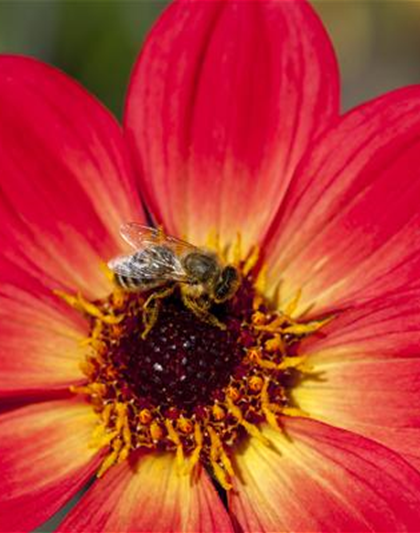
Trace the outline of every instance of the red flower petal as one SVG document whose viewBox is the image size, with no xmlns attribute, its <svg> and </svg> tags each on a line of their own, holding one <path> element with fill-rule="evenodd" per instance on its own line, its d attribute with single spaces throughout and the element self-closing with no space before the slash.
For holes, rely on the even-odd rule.
<svg viewBox="0 0 420 533">
<path fill-rule="evenodd" d="M 178 472 L 174 454 L 159 454 L 155 453 L 141 457 L 130 465 L 128 461 L 108 471 L 105 476 L 94 485 L 70 513 L 61 525 L 58 531 L 69 533 L 91 531 L 100 532 L 210 532 L 217 533 L 233 531 L 229 517 L 204 471 L 194 478 Z"/>
<path fill-rule="evenodd" d="M 93 98 L 64 74 L 37 61 L 28 58 L 1 56 L 0 61 L 0 219 L 0 239 L 2 243 L 2 256 L 10 260 L 1 265 L 1 278 L 6 280 L 13 275 L 14 266 L 19 265 L 51 288 L 62 286 L 81 289 L 85 294 L 98 296 L 108 290 L 108 283 L 99 269 L 99 260 L 106 260 L 120 249 L 121 243 L 118 232 L 121 222 L 131 219 L 142 219 L 143 215 L 131 176 L 121 132 L 113 117 Z"/>
<path fill-rule="evenodd" d="M 134 71 L 128 97 L 125 122 L 129 140 L 142 176 L 142 188 L 155 216 L 170 232 L 185 236 L 197 243 L 203 243 L 210 229 L 219 230 L 224 242 L 230 242 L 240 230 L 247 245 L 257 243 L 275 214 L 297 163 L 314 133 L 326 126 L 338 111 L 338 78 L 335 60 L 328 38 L 310 6 L 304 1 L 286 2 L 273 0 L 265 2 L 224 1 L 210 2 L 175 2 L 165 12 L 152 31 Z"/>
<path fill-rule="evenodd" d="M 312 337 L 302 347 L 302 353 L 308 356 L 307 363 L 315 379 L 306 379 L 293 391 L 293 397 L 301 408 L 313 417 L 374 439 L 397 451 L 420 470 L 420 358 L 419 354 L 420 336 L 420 289 L 399 294 L 386 300 L 379 300 L 356 310 L 346 312 L 331 323 L 325 331 L 327 335 L 321 338 Z"/>
<path fill-rule="evenodd" d="M 36 393 L 51 393 L 53 389 L 67 389 L 69 385 L 81 380 L 83 376 L 79 366 L 84 351 L 79 342 L 87 337 L 88 324 L 82 317 L 71 309 L 48 289 L 39 280 L 32 277 L 24 269 L 10 265 L 9 278 L 1 283 L 0 290 L 0 386 L 0 396 L 18 396 Z M 3 257 L 0 262 L 6 263 Z"/>
<path fill-rule="evenodd" d="M 420 194 L 420 87 L 411 87 L 391 93 L 352 111 L 342 118 L 311 150 L 296 173 L 268 247 L 272 286 L 282 278 L 281 293 L 286 301 L 294 296 L 299 289 L 303 289 L 299 312 L 315 305 L 315 311 L 357 303 L 418 281 L 420 266 L 420 230 L 419 208 Z"/>
<path fill-rule="evenodd" d="M 381 532 L 418 532 L 420 521 L 420 475 L 396 454 L 377 444 L 358 436 L 311 420 L 295 419 L 284 419 L 284 435 L 269 429 L 266 433 L 275 445 L 271 449 L 252 438 L 250 443 L 236 459 L 240 470 L 240 477 L 236 487 L 237 491 L 230 494 L 230 507 L 244 531 L 272 532 L 357 533 L 370 531 Z"/>
<path fill-rule="evenodd" d="M 97 417 L 87 404 L 67 400 L 38 404 L 13 411 L 0 417 L 0 468 L 1 490 L 0 513 L 0 531 L 30 531 L 49 518 L 87 482 L 97 464 L 97 460 L 93 458 L 95 451 L 88 448 L 89 439 Z"/>
<path fill-rule="evenodd" d="M 15 274 L 22 279 L 22 287 L 7 285 L 0 286 L 0 396 L 11 395 L 15 396 L 29 393 L 42 392 L 65 388 L 84 378 L 79 366 L 83 353 L 79 342 L 87 336 L 87 323 L 51 293 L 47 292 L 37 280 L 31 280 L 32 292 L 26 291 L 25 282 L 30 279 L 16 267 Z"/>
</svg>

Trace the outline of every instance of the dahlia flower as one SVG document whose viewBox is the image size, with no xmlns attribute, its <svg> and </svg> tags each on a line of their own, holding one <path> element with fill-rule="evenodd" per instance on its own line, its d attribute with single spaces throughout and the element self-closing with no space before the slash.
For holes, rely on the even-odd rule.
<svg viewBox="0 0 420 533">
<path fill-rule="evenodd" d="M 90 486 L 62 523 L 58 531 L 323 532 L 416 532 L 420 529 L 419 363 L 420 319 L 420 87 L 407 87 L 373 100 L 342 115 L 339 110 L 338 75 L 333 49 L 318 19 L 306 1 L 197 2 L 185 0 L 172 3 L 154 26 L 138 59 L 130 82 L 122 130 L 107 110 L 66 75 L 31 58 L 0 56 L 0 185 L 1 189 L 0 388 L 3 409 L 0 418 L 0 530 L 29 531 L 46 521 L 92 479 Z M 183 239 L 240 272 L 240 287 L 224 302 L 210 302 L 206 317 L 180 300 L 181 281 L 155 303 L 155 316 L 145 333 L 145 317 L 152 292 L 123 290 L 106 264 L 118 255 L 134 253 L 119 235 L 122 223 L 149 224 L 152 219 L 164 241 L 168 235 Z"/>
</svg>

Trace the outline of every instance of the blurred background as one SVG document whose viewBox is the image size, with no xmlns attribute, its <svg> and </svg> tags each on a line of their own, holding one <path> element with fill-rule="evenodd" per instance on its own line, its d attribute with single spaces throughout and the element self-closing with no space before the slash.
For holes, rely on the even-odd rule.
<svg viewBox="0 0 420 533">
<path fill-rule="evenodd" d="M 157 0 L 118 1 L 106 0 L 8 1 L 0 0 L 0 52 L 25 54 L 37 57 L 62 69 L 77 79 L 100 98 L 116 115 L 120 118 L 129 74 L 139 49 L 148 29 L 164 8 L 166 2 Z M 333 40 L 338 56 L 343 78 L 343 104 L 345 109 L 374 96 L 403 85 L 420 82 L 420 0 L 313 0 L 313 4 L 324 22 Z"/>
<path fill-rule="evenodd" d="M 90 0 L 8 1 L 0 0 L 0 53 L 16 53 L 34 56 L 60 68 L 78 80 L 101 100 L 120 118 L 130 71 L 147 31 L 166 5 L 165 1 Z M 314 0 L 312 3 L 322 19 L 332 38 L 338 57 L 342 74 L 343 108 L 347 109 L 363 101 L 400 86 L 420 82 L 420 0 Z M 78 500 L 79 495 L 59 515 L 39 528 L 38 532 L 53 531 L 65 513 Z"/>
</svg>

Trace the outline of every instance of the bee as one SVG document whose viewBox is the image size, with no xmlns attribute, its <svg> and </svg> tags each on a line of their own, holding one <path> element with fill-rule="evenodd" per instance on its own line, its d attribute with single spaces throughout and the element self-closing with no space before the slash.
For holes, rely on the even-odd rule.
<svg viewBox="0 0 420 533">
<path fill-rule="evenodd" d="M 125 290 L 132 292 L 143 292 L 154 290 L 144 304 L 144 310 L 151 310 L 143 316 L 146 328 L 143 334 L 144 338 L 157 320 L 159 305 L 159 301 L 168 296 L 179 286 L 183 304 L 195 314 L 198 318 L 222 329 L 227 328 L 209 311 L 213 305 L 224 303 L 233 297 L 240 286 L 241 278 L 238 269 L 232 265 L 222 265 L 217 255 L 209 251 L 172 236 L 168 236 L 161 230 L 133 222 L 122 224 L 120 231 L 122 238 L 135 250 L 132 254 L 116 257 L 107 264 L 114 274 L 115 282 Z"/>
</svg>

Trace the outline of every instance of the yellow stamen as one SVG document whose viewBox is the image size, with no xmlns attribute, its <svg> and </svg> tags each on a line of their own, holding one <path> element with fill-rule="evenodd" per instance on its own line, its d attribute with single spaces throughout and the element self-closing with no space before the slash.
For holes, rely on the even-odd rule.
<svg viewBox="0 0 420 533">
<path fill-rule="evenodd" d="M 96 474 L 98 478 L 101 478 L 107 470 L 113 466 L 116 461 L 118 456 L 118 452 L 114 450 L 111 454 L 106 457 L 101 466 Z"/>
<path fill-rule="evenodd" d="M 103 273 L 105 275 L 106 279 L 112 283 L 114 283 L 115 276 L 114 275 L 113 271 L 109 268 L 108 264 L 102 261 L 100 261 L 99 265 L 100 269 Z"/>
<path fill-rule="evenodd" d="M 151 423 L 153 417 L 149 409 L 142 409 L 139 414 L 139 420 L 142 424 L 147 425 Z"/>
<path fill-rule="evenodd" d="M 93 376 L 95 371 L 95 367 L 93 363 L 86 359 L 84 360 L 79 362 L 79 367 L 82 372 L 88 377 L 89 377 Z"/>
<path fill-rule="evenodd" d="M 266 315 L 263 313 L 259 311 L 256 311 L 252 316 L 252 322 L 255 326 L 259 326 L 266 323 Z"/>
<path fill-rule="evenodd" d="M 76 394 L 90 395 L 91 391 L 91 389 L 89 385 L 85 386 L 84 384 L 83 386 L 71 385 L 69 388 L 70 392 Z"/>
<path fill-rule="evenodd" d="M 113 271 L 108 267 L 107 263 L 100 262 L 100 268 L 104 274 L 106 278 L 113 286 L 112 302 L 115 308 L 120 309 L 124 305 L 126 297 L 125 291 L 120 287 L 118 285 L 115 280 L 115 275 Z"/>
<path fill-rule="evenodd" d="M 307 359 L 303 356 L 293 356 L 291 357 L 285 357 L 282 361 L 278 366 L 278 369 L 281 370 L 289 368 L 296 368 L 303 367 L 305 364 L 305 359 Z"/>
<path fill-rule="evenodd" d="M 211 426 L 207 427 L 211 442 L 211 449 L 210 454 L 212 459 L 216 461 L 220 459 L 226 471 L 230 476 L 234 477 L 234 471 L 230 460 L 225 451 L 221 441 L 218 435 Z"/>
<path fill-rule="evenodd" d="M 264 344 L 265 350 L 270 353 L 275 353 L 273 352 L 279 351 L 284 355 L 286 352 L 285 348 L 284 343 L 281 336 L 279 334 L 275 334 L 272 338 L 267 340 Z"/>
<path fill-rule="evenodd" d="M 225 490 L 230 490 L 232 487 L 227 475 L 233 476 L 234 474 L 231 463 L 225 452 L 218 436 L 211 426 L 208 426 L 207 430 L 211 440 L 210 457 L 210 461 L 216 478 Z M 223 468 L 219 464 L 219 460 L 222 462 Z"/>
<path fill-rule="evenodd" d="M 266 406 L 262 406 L 262 410 L 268 423 L 272 428 L 276 430 L 281 431 L 281 429 L 278 422 L 276 414 L 272 412 L 270 408 Z"/>
<path fill-rule="evenodd" d="M 154 420 L 153 420 L 150 426 L 150 434 L 153 441 L 156 442 L 160 440 L 164 435 L 164 432 L 162 428 L 159 424 L 159 423 Z"/>
<path fill-rule="evenodd" d="M 300 288 L 296 293 L 292 300 L 289 302 L 284 312 L 287 316 L 292 317 L 297 308 L 299 304 L 300 298 L 301 300 L 302 291 Z"/>
<path fill-rule="evenodd" d="M 122 447 L 122 443 L 120 439 L 115 439 L 112 444 L 113 449 L 112 453 L 107 456 L 103 462 L 97 473 L 98 478 L 102 477 L 105 472 L 112 466 L 117 462 L 121 447 Z"/>
<path fill-rule="evenodd" d="M 103 342 L 99 340 L 101 334 L 103 329 L 103 325 L 101 321 L 97 320 L 95 323 L 91 333 L 90 336 L 80 342 L 80 346 L 86 346 L 90 345 L 95 348 L 96 343 L 100 343 Z"/>
<path fill-rule="evenodd" d="M 257 438 L 266 445 L 270 445 L 270 441 L 261 433 L 257 426 L 254 425 L 245 420 L 241 411 L 240 408 L 233 404 L 232 400 L 228 397 L 226 397 L 226 403 L 229 411 L 237 420 L 239 424 L 243 426 L 246 431 L 252 436 Z"/>
<path fill-rule="evenodd" d="M 116 416 L 116 432 L 117 430 L 119 434 L 120 433 L 125 423 L 127 416 L 127 405 L 123 403 L 119 402 L 115 404 Z"/>
<path fill-rule="evenodd" d="M 117 462 L 120 463 L 121 463 L 127 459 L 129 455 L 131 450 L 131 446 L 127 445 L 125 445 L 118 455 L 118 459 Z"/>
<path fill-rule="evenodd" d="M 104 407 L 104 408 L 101 414 L 104 426 L 106 427 L 108 426 L 110 421 L 111 415 L 113 408 L 113 404 L 109 403 Z"/>
<path fill-rule="evenodd" d="M 241 261 L 242 257 L 242 240 L 240 232 L 236 233 L 236 238 L 233 247 L 232 255 L 233 257 L 233 262 L 235 265 L 239 265 Z"/>
<path fill-rule="evenodd" d="M 88 315 L 96 318 L 107 324 L 116 324 L 122 321 L 124 317 L 123 315 L 118 316 L 114 316 L 109 314 L 104 314 L 99 307 L 85 299 L 81 293 L 78 293 L 77 296 L 72 295 L 60 290 L 54 290 L 53 293 L 64 300 L 68 305 L 74 308 L 78 311 L 82 312 Z"/>
<path fill-rule="evenodd" d="M 264 368 L 270 370 L 274 370 L 278 368 L 278 364 L 276 362 L 262 358 L 262 354 L 261 350 L 257 349 L 252 349 L 248 351 L 248 356 L 251 361 L 257 364 L 262 368 Z"/>
<path fill-rule="evenodd" d="M 128 457 L 132 447 L 132 440 L 131 433 L 128 420 L 127 415 L 125 415 L 124 421 L 122 429 L 122 440 L 124 444 L 123 448 L 122 448 L 118 457 L 118 463 L 122 462 Z"/>
<path fill-rule="evenodd" d="M 255 282 L 255 286 L 256 292 L 260 294 L 264 294 L 266 289 L 267 281 L 267 266 L 263 265 L 260 270 L 258 274 L 257 278 Z"/>
<path fill-rule="evenodd" d="M 284 406 L 282 410 L 283 414 L 289 416 L 300 417 L 304 417 L 306 418 L 311 416 L 309 414 L 298 407 Z"/>
<path fill-rule="evenodd" d="M 119 433 L 115 431 L 108 432 L 103 424 L 99 424 L 101 425 L 96 426 L 93 431 L 89 441 L 89 448 L 100 449 L 110 444 L 110 443 Z"/>
<path fill-rule="evenodd" d="M 253 303 L 253 311 L 258 311 L 258 309 L 262 306 L 264 302 L 264 298 L 259 294 L 258 293 L 254 296 Z"/>
<path fill-rule="evenodd" d="M 120 324 L 113 324 L 111 327 L 113 336 L 116 340 L 120 338 L 123 335 L 124 331 L 124 327 Z"/>
<path fill-rule="evenodd" d="M 241 396 L 239 390 L 234 387 L 230 386 L 227 390 L 227 396 L 234 402 L 238 401 L 239 400 Z"/>
<path fill-rule="evenodd" d="M 269 383 L 268 379 L 265 379 L 263 387 L 261 391 L 261 405 L 263 413 L 266 419 L 270 426 L 277 430 L 281 430 L 280 429 L 275 412 L 278 409 L 272 409 L 278 407 L 277 405 L 273 405 L 270 401 L 268 390 Z"/>
<path fill-rule="evenodd" d="M 331 316 L 327 317 L 327 318 L 319 320 L 315 320 L 310 322 L 304 323 L 296 323 L 283 329 L 283 334 L 288 334 L 300 336 L 308 335 L 316 332 L 326 325 L 335 317 Z"/>
<path fill-rule="evenodd" d="M 194 426 L 190 419 L 184 418 L 179 418 L 177 421 L 177 428 L 183 433 L 188 434 L 192 433 L 194 429 Z"/>
<path fill-rule="evenodd" d="M 228 480 L 226 473 L 223 469 L 217 462 L 210 460 L 214 475 L 216 479 L 223 489 L 227 491 L 231 490 L 233 487 L 231 483 Z"/>
<path fill-rule="evenodd" d="M 259 360 L 261 357 L 262 352 L 261 348 L 251 348 L 247 351 L 247 355 L 249 359 L 251 362 L 255 362 Z"/>
<path fill-rule="evenodd" d="M 123 290 L 118 287 L 115 287 L 113 292 L 112 299 L 114 306 L 118 309 L 120 309 L 124 306 L 126 295 Z"/>
<path fill-rule="evenodd" d="M 206 241 L 206 245 L 209 249 L 214 251 L 219 254 L 221 250 L 220 243 L 220 236 L 216 229 L 212 228 L 209 233 Z"/>
<path fill-rule="evenodd" d="M 203 436 L 200 427 L 200 425 L 196 422 L 194 426 L 194 438 L 197 445 L 198 446 L 202 446 L 203 444 Z"/>
<path fill-rule="evenodd" d="M 262 389 L 263 385 L 263 379 L 259 376 L 252 376 L 250 379 L 249 383 L 251 390 L 255 392 L 259 392 Z"/>
<path fill-rule="evenodd" d="M 260 250 L 258 246 L 254 246 L 251 251 L 251 252 L 248 256 L 242 269 L 244 276 L 247 276 L 253 269 L 257 263 L 259 259 L 260 255 Z"/>
<path fill-rule="evenodd" d="M 107 388 L 105 384 L 97 382 L 94 382 L 89 385 L 91 392 L 92 396 L 98 396 L 102 397 L 106 394 Z"/>
<path fill-rule="evenodd" d="M 285 315 L 281 314 L 282 315 L 277 316 L 269 322 L 267 323 L 265 315 L 265 322 L 255 323 L 254 329 L 258 331 L 262 331 L 272 333 L 282 332 L 282 326 L 286 323 L 287 319 Z"/>
<path fill-rule="evenodd" d="M 188 465 L 185 473 L 190 473 L 194 468 L 199 461 L 203 445 L 203 437 L 200 426 L 197 422 L 194 425 L 194 439 L 196 445 L 189 459 Z"/>
<path fill-rule="evenodd" d="M 131 446 L 131 433 L 127 417 L 124 424 L 124 425 L 122 434 L 124 443 L 130 448 Z"/>
<path fill-rule="evenodd" d="M 225 411 L 224 410 L 220 405 L 216 404 L 215 404 L 212 409 L 212 413 L 215 420 L 220 421 L 224 419 L 226 415 Z"/>
<path fill-rule="evenodd" d="M 167 419 L 165 422 L 165 426 L 167 430 L 168 434 L 168 438 L 175 444 L 176 448 L 176 458 L 177 462 L 178 470 L 181 474 L 183 472 L 184 462 L 184 455 L 183 446 L 179 436 L 177 432 L 174 428 L 171 420 Z"/>
</svg>

